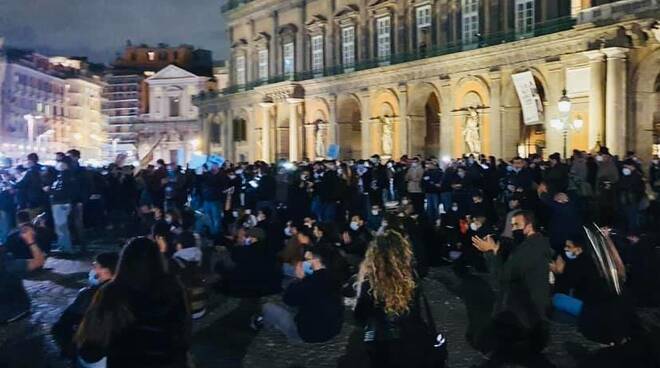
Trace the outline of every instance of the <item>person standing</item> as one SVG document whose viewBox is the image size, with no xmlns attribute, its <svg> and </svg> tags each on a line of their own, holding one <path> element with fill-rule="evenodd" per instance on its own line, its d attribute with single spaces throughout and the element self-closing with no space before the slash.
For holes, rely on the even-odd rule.
<svg viewBox="0 0 660 368">
<path fill-rule="evenodd" d="M 414 157 L 407 172 L 406 173 L 405 178 L 407 185 L 407 190 L 408 194 L 411 199 L 415 212 L 419 214 L 424 212 L 424 195 L 421 184 L 424 174 L 424 169 L 420 165 L 419 158 Z"/>
<path fill-rule="evenodd" d="M 210 232 L 213 237 L 217 237 L 221 233 L 222 227 L 223 210 L 222 191 L 225 190 L 228 183 L 217 164 L 212 164 L 210 171 L 205 172 L 202 174 L 201 193 L 203 204 L 203 210 L 210 220 Z"/>
<path fill-rule="evenodd" d="M 423 187 L 426 197 L 427 206 L 426 210 L 429 220 L 434 222 L 439 217 L 440 189 L 442 184 L 443 176 L 442 170 L 438 167 L 436 162 L 429 160 L 426 165 L 426 169 L 423 178 Z"/>
<path fill-rule="evenodd" d="M 55 231 L 57 235 L 56 247 L 52 251 L 64 253 L 72 253 L 73 250 L 71 237 L 69 229 L 69 217 L 71 213 L 72 204 L 75 194 L 78 190 L 76 180 L 70 168 L 71 160 L 66 156 L 56 163 L 56 169 L 58 173 L 50 188 L 45 187 L 50 195 L 52 212 Z"/>
<path fill-rule="evenodd" d="M 88 171 L 80 165 L 79 161 L 81 157 L 80 150 L 72 149 L 67 151 L 66 155 L 70 160 L 70 170 L 76 182 L 78 183 L 76 191 L 72 193 L 71 214 L 72 228 L 72 243 L 80 245 L 83 250 L 84 248 L 83 232 L 84 230 L 84 207 L 89 200 L 91 185 L 91 180 Z"/>
<path fill-rule="evenodd" d="M 42 179 L 42 172 L 43 166 L 39 164 L 39 156 L 35 153 L 30 153 L 27 157 L 27 170 L 21 178 L 16 182 L 15 187 L 18 190 L 17 197 L 21 199 L 18 204 L 20 209 L 26 209 L 30 214 L 30 218 L 33 218 L 43 211 L 48 202 L 42 186 L 47 185 Z"/>
<path fill-rule="evenodd" d="M 538 366 L 541 352 L 548 342 L 548 328 L 547 313 L 550 305 L 549 266 L 551 259 L 551 249 L 548 239 L 538 233 L 533 212 L 521 211 L 512 216 L 513 244 L 499 243 L 489 236 L 482 238 L 478 236 L 472 237 L 472 242 L 475 247 L 492 259 L 498 279 L 498 290 L 492 315 L 489 322 L 477 332 L 470 343 L 483 353 L 492 353 L 491 362 L 520 361 Z"/>
<path fill-rule="evenodd" d="M 626 229 L 628 233 L 637 233 L 640 229 L 640 204 L 645 195 L 645 184 L 642 175 L 639 171 L 636 164 L 631 158 L 623 162 L 623 166 L 621 170 L 622 175 L 618 181 L 617 190 L 619 202 L 623 217 L 620 221 L 623 229 Z"/>
</svg>

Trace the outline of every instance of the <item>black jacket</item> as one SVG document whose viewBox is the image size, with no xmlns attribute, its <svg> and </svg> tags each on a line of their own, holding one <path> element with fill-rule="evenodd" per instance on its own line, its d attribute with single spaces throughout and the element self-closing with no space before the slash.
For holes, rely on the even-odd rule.
<svg viewBox="0 0 660 368">
<path fill-rule="evenodd" d="M 286 304 L 297 307 L 298 311 L 295 317 L 299 335 L 306 342 L 314 343 L 327 341 L 340 333 L 343 322 L 344 309 L 343 302 L 336 279 L 325 268 L 316 271 L 299 282 L 291 284 L 284 293 L 283 299 Z"/>
<path fill-rule="evenodd" d="M 71 204 L 77 196 L 80 188 L 74 174 L 71 170 L 62 170 L 59 174 L 51 186 L 50 192 L 51 204 Z"/>
<path fill-rule="evenodd" d="M 73 338 L 82 320 L 87 309 L 91 303 L 95 294 L 102 285 L 96 285 L 81 289 L 74 300 L 64 311 L 57 321 L 52 327 L 51 331 L 55 341 L 60 348 L 63 355 L 69 358 L 74 358 L 76 355 L 76 349 Z"/>
</svg>

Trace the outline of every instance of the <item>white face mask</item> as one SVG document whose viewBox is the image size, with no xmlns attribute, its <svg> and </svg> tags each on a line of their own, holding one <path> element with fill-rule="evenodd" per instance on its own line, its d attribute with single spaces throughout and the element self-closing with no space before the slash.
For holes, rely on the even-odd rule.
<svg viewBox="0 0 660 368">
<path fill-rule="evenodd" d="M 379 210 L 371 210 L 371 214 L 374 216 L 378 216 L 380 212 Z"/>
<path fill-rule="evenodd" d="M 457 210 L 458 212 L 458 207 L 457 206 L 453 206 L 451 207 L 452 211 L 456 212 Z"/>
<path fill-rule="evenodd" d="M 408 205 L 410 203 L 409 200 L 403 200 L 401 201 L 402 205 Z"/>
<path fill-rule="evenodd" d="M 359 228 L 360 227 L 358 223 L 354 221 L 350 223 L 350 227 L 353 231 L 357 231 Z"/>
<path fill-rule="evenodd" d="M 480 226 L 473 222 L 474 223 L 470 223 L 470 228 L 472 231 L 476 231 L 478 230 Z"/>
<path fill-rule="evenodd" d="M 96 270 L 90 270 L 88 276 L 88 284 L 91 286 L 95 286 L 100 284 L 100 282 L 95 271 Z"/>
<path fill-rule="evenodd" d="M 292 229 L 290 227 L 286 227 L 284 230 L 284 232 L 285 236 L 290 237 L 294 234 L 292 234 Z"/>
<path fill-rule="evenodd" d="M 573 252 L 565 250 L 565 254 L 568 259 L 573 260 L 577 258 L 579 256 Z"/>
<path fill-rule="evenodd" d="M 239 216 L 239 212 L 237 211 L 233 211 L 232 214 L 233 217 L 236 218 Z"/>
<path fill-rule="evenodd" d="M 597 162 L 601 162 L 603 161 L 603 157 L 601 155 L 597 155 L 595 158 L 595 159 Z"/>
<path fill-rule="evenodd" d="M 623 168 L 622 171 L 623 175 L 627 176 L 631 175 L 632 172 L 631 169 L 627 168 Z"/>
</svg>

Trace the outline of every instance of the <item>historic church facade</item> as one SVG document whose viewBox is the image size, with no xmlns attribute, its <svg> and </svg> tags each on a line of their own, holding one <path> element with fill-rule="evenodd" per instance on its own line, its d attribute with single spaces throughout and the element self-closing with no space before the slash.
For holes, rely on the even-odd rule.
<svg viewBox="0 0 660 368">
<path fill-rule="evenodd" d="M 303 0 L 242 0 L 227 2 L 223 8 L 231 44 L 230 73 L 231 86 L 220 93 L 204 93 L 196 97 L 203 129 L 203 149 L 234 161 L 319 159 L 326 156 L 329 145 L 338 144 L 341 158 L 368 157 L 375 154 L 397 158 L 404 154 L 443 157 L 475 152 L 506 158 L 534 153 L 546 154 L 575 149 L 589 150 L 604 144 L 616 155 L 632 150 L 647 160 L 658 147 L 660 132 L 660 38 L 658 0 L 591 1 L 519 0 Z M 533 124 L 526 123 L 512 76 L 529 71 L 541 118 Z M 570 110 L 561 112 L 559 100 L 570 101 Z"/>
</svg>

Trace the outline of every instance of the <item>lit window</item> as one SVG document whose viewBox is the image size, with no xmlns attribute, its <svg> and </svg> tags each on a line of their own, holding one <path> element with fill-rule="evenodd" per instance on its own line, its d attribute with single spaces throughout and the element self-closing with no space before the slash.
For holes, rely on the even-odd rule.
<svg viewBox="0 0 660 368">
<path fill-rule="evenodd" d="M 462 0 L 462 23 L 463 27 L 462 38 L 464 44 L 474 44 L 477 40 L 477 35 L 479 32 L 479 0 Z"/>
<path fill-rule="evenodd" d="M 259 80 L 267 80 L 268 78 L 269 71 L 268 70 L 268 49 L 262 49 L 258 51 L 258 76 Z"/>
<path fill-rule="evenodd" d="M 342 63 L 344 67 L 352 67 L 355 62 L 355 45 L 354 41 L 355 35 L 355 27 L 353 26 L 342 28 Z"/>
<path fill-rule="evenodd" d="M 416 9 L 417 40 L 419 46 L 426 43 L 425 34 L 429 32 L 432 26 L 431 9 L 430 4 L 425 6 L 421 6 Z"/>
<path fill-rule="evenodd" d="M 151 51 L 149 51 L 148 53 L 147 51 L 148 60 L 150 61 L 154 61 L 155 59 L 155 52 Z"/>
<path fill-rule="evenodd" d="M 535 18 L 534 10 L 534 0 L 516 0 L 515 27 L 516 33 L 522 35 L 527 34 L 533 32 L 534 28 L 534 16 Z"/>
<path fill-rule="evenodd" d="M 283 71 L 285 75 L 290 75 L 294 73 L 294 44 L 292 41 L 283 45 Z"/>
<path fill-rule="evenodd" d="M 377 55 L 378 59 L 382 61 L 389 59 L 391 52 L 391 36 L 390 17 L 386 16 L 377 19 L 377 25 L 376 23 L 377 33 Z"/>
<path fill-rule="evenodd" d="M 246 77 L 245 70 L 246 72 L 245 57 L 243 56 L 237 56 L 235 60 L 236 62 L 235 68 L 236 78 L 236 84 L 240 85 L 244 85 L 246 81 Z"/>
<path fill-rule="evenodd" d="M 320 72 L 323 68 L 323 35 L 316 35 L 311 38 L 312 48 L 312 69 L 315 73 Z"/>
</svg>

